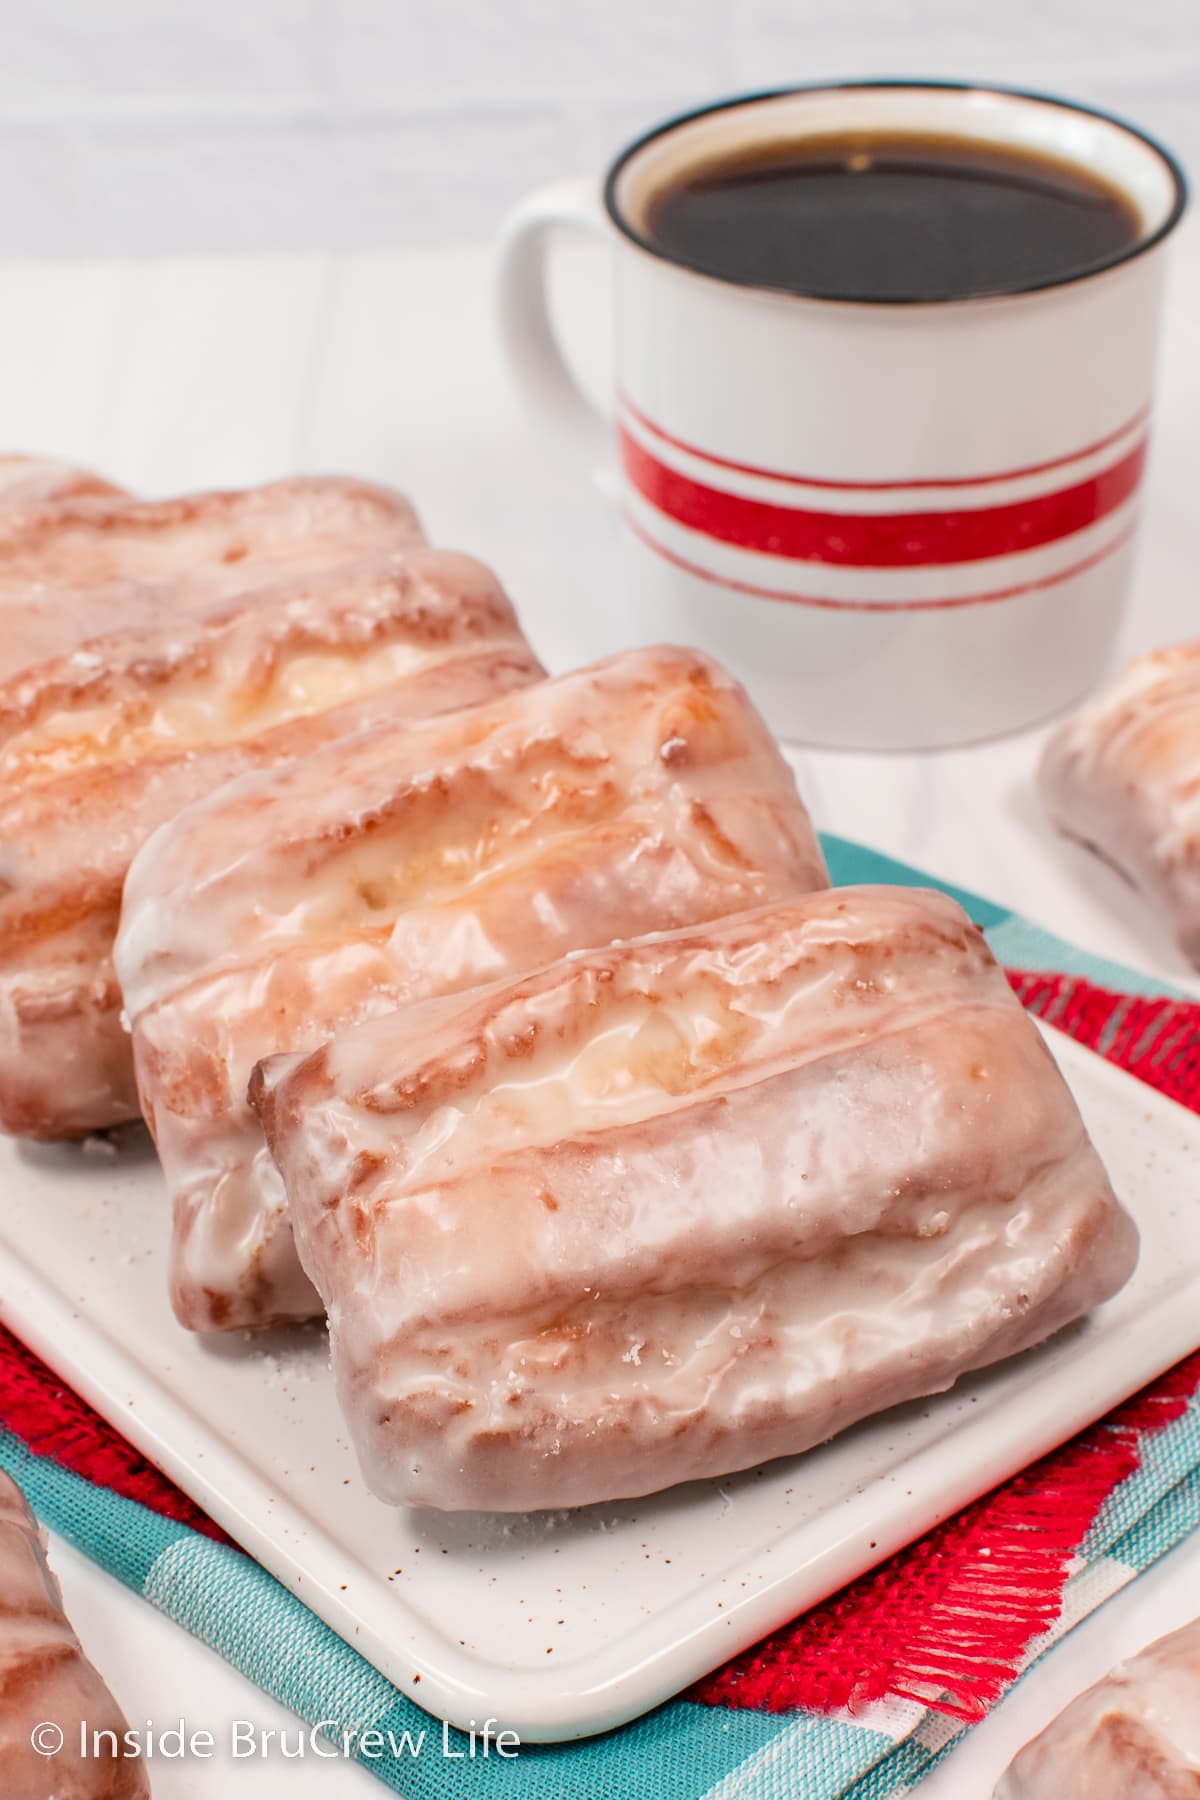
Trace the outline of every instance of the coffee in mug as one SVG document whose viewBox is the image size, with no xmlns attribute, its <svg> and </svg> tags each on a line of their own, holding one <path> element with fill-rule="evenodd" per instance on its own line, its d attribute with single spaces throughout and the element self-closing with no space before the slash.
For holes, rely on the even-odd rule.
<svg viewBox="0 0 1200 1800">
<path fill-rule="evenodd" d="M 1082 106 L 1034 94 L 940 83 L 883 82 L 806 88 L 727 101 L 657 127 L 617 156 L 603 183 L 562 184 L 527 201 L 510 222 L 499 270 L 502 325 L 516 373 L 584 467 L 616 457 L 631 581 L 647 633 L 705 647 L 739 674 L 780 734 L 795 741 L 864 749 L 914 749 L 964 742 L 1030 725 L 1074 703 L 1106 670 L 1128 599 L 1150 426 L 1165 244 L 1185 205 L 1185 180 L 1170 155 L 1135 127 Z M 611 418 L 600 420 L 579 391 L 556 343 L 543 276 L 551 238 L 566 226 L 587 228 L 614 245 L 615 382 Z"/>
<path fill-rule="evenodd" d="M 697 162 L 649 202 L 645 233 L 661 253 L 682 266 L 715 278 L 814 298 L 891 303 L 950 301 L 1027 291 L 1102 270 L 1142 233 L 1139 212 L 1120 187 L 1067 160 L 985 140 L 937 134 L 845 132 L 835 135 L 782 139 Z"/>
</svg>

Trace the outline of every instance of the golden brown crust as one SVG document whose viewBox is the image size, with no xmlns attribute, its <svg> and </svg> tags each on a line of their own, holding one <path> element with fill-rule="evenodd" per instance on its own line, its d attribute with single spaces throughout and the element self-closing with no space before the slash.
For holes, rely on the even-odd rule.
<svg viewBox="0 0 1200 1800">
<path fill-rule="evenodd" d="M 118 485 L 88 470 L 58 459 L 32 455 L 11 454 L 0 456 L 0 508 L 35 507 L 48 503 L 85 498 L 115 499 L 126 495 L 126 491 Z"/>
<path fill-rule="evenodd" d="M 264 1061 L 250 1088 L 285 1188 L 302 1261 L 327 1307 L 338 1390 L 370 1485 L 384 1498 L 416 1505 L 517 1510 L 624 1497 L 803 1450 L 879 1408 L 943 1389 L 964 1372 L 1028 1347 L 1117 1290 L 1134 1265 L 1137 1234 L 1116 1201 L 1064 1082 L 978 931 L 946 895 L 881 887 L 823 891 L 687 929 L 611 944 L 476 991 L 400 1009 L 335 1036 L 316 1051 Z"/>
<path fill-rule="evenodd" d="M 22 1493 L 6 1474 L 0 1471 L 0 1791 L 7 1800 L 147 1800 L 151 1791 L 143 1762 L 136 1755 L 113 1757 L 106 1732 L 120 1744 L 127 1723 L 96 1669 L 88 1661 L 64 1613 L 60 1588 L 47 1562 L 43 1542 Z M 30 1734 L 45 1721 L 61 1728 L 63 1745 L 52 1760 L 34 1751 Z M 80 1754 L 81 1732 L 86 1732 L 91 1749 L 86 1757 Z"/>
<path fill-rule="evenodd" d="M 494 576 L 471 558 L 422 549 L 361 559 L 298 582 L 277 583 L 156 627 L 115 632 L 0 684 L 0 1087 L 0 1125 L 25 1135 L 64 1136 L 105 1128 L 137 1113 L 131 1055 L 110 963 L 122 886 L 132 855 L 157 827 L 224 782 L 391 718 L 461 705 L 537 679 L 542 673 Z M 79 1029 L 72 1044 L 68 1015 L 73 1008 Z"/>
<path fill-rule="evenodd" d="M 1099 853 L 1145 892 L 1190 958 L 1200 966 L 1200 644 L 1200 639 L 1153 653 L 1130 664 L 1110 687 L 1060 727 L 1049 740 L 1040 769 L 1040 787 L 1052 818 L 1066 832 Z"/>
<path fill-rule="evenodd" d="M 229 567 L 255 561 L 264 545 L 305 540 L 327 526 L 368 538 L 373 526 L 401 532 L 403 543 L 421 542 L 423 534 L 411 503 L 393 489 L 348 477 L 293 477 L 245 489 L 192 493 L 159 500 L 142 500 L 116 492 L 75 491 L 0 514 L 0 586 L 28 577 L 44 584 L 58 581 L 93 586 L 109 580 L 158 575 L 163 561 L 176 570 L 179 538 L 198 529 L 212 534 L 211 559 Z M 155 557 L 152 565 L 139 560 L 139 553 Z"/>
<path fill-rule="evenodd" d="M 1200 1621 L 1193 1621 L 1115 1667 L 1101 1682 L 1078 1697 L 1037 1737 L 1018 1754 L 996 1790 L 996 1800 L 1197 1800 L 1200 1795 Z"/>
<path fill-rule="evenodd" d="M 138 626 L 154 628 L 219 603 L 222 599 L 275 581 L 308 577 L 357 557 L 411 549 L 425 540 L 408 500 L 390 490 L 336 478 L 301 478 L 237 492 L 194 495 L 167 502 L 88 496 L 0 507 L 0 677 L 8 675 L 68 651 L 97 636 Z"/>
<path fill-rule="evenodd" d="M 255 1061 L 276 1050 L 314 1048 L 327 1033 L 377 1013 L 531 968 L 571 949 L 708 918 L 825 883 L 827 871 L 792 775 L 742 689 L 700 653 L 667 647 L 633 652 L 455 714 L 378 730 L 222 792 L 151 843 L 130 872 L 117 962 L 131 1016 L 141 1090 L 176 1206 L 173 1248 L 177 1310 L 194 1325 L 223 1281 L 236 1299 L 219 1324 L 256 1325 L 262 1290 L 245 1279 L 246 1245 L 255 1246 L 306 1317 L 317 1304 L 293 1257 L 280 1190 L 244 1096 Z"/>
</svg>

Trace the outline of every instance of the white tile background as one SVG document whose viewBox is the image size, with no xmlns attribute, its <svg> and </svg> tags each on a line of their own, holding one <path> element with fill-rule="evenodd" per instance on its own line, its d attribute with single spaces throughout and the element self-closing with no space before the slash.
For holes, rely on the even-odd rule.
<svg viewBox="0 0 1200 1800">
<path fill-rule="evenodd" d="M 669 111 L 727 91 L 832 76 L 891 73 L 973 77 L 1047 88 L 1124 112 L 1156 131 L 1200 170 L 1200 3 L 1196 0 L 0 0 L 0 256 L 367 248 L 459 238 L 490 231 L 510 201 L 541 179 L 599 167 L 624 139 Z"/>
</svg>

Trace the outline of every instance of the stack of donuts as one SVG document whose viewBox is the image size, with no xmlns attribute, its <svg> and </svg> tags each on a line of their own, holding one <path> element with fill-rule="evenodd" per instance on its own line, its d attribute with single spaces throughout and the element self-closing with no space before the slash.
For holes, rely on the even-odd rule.
<svg viewBox="0 0 1200 1800">
<path fill-rule="evenodd" d="M 393 1502 L 516 1511 L 634 1495 L 806 1449 L 864 1416 L 1035 1342 L 1117 1290 L 1135 1262 L 1136 1240 L 1050 1055 L 970 920 L 943 894 L 885 887 L 834 890 L 791 770 L 744 690 L 702 652 L 668 645 L 547 678 L 494 574 L 466 554 L 430 547 L 409 502 L 388 489 L 345 478 L 286 480 L 250 490 L 147 502 L 64 465 L 12 458 L 0 478 L 0 1124 L 23 1137 L 75 1140 L 143 1117 L 158 1148 L 170 1202 L 169 1288 L 180 1325 L 198 1332 L 249 1330 L 328 1315 L 338 1392 L 369 1484 Z"/>
</svg>

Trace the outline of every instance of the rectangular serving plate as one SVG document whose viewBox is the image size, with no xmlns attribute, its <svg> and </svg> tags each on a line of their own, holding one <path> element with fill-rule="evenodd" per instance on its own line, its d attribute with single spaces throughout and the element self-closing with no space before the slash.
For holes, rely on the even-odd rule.
<svg viewBox="0 0 1200 1800">
<path fill-rule="evenodd" d="M 166 1299 L 167 1202 L 148 1140 L 138 1135 L 109 1158 L 89 1148 L 0 1145 L 0 1318 L 403 1693 L 457 1726 L 493 1718 L 528 1741 L 560 1741 L 599 1732 L 640 1715 L 880 1561 L 1111 1408 L 1200 1343 L 1196 1296 L 1200 1270 L 1200 1120 L 1054 1031 L 1046 1033 L 1119 1192 L 1142 1230 L 1138 1272 L 1115 1300 L 1047 1344 L 959 1383 L 950 1393 L 882 1413 L 815 1451 L 720 1481 L 695 1482 L 645 1500 L 532 1516 L 449 1515 L 383 1506 L 365 1490 L 335 1406 L 324 1327 L 200 1340 L 177 1327 Z"/>
</svg>

